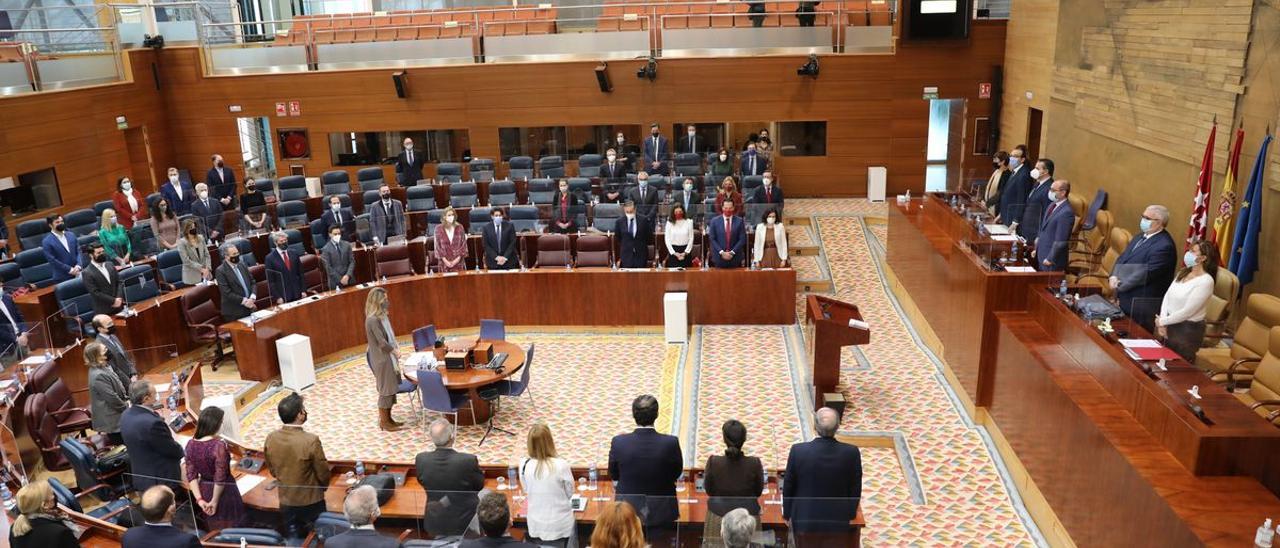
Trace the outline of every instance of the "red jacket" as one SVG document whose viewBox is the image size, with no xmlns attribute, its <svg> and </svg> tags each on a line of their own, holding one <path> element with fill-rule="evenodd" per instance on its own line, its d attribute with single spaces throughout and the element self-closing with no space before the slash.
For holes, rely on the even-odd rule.
<svg viewBox="0 0 1280 548">
<path fill-rule="evenodd" d="M 145 219 L 147 215 L 147 203 L 136 189 L 130 191 L 138 205 L 138 210 L 134 210 L 129 207 L 129 202 L 127 197 L 122 191 L 117 191 L 113 197 L 114 209 L 117 215 L 117 220 L 126 230 L 131 229 L 137 220 Z"/>
</svg>

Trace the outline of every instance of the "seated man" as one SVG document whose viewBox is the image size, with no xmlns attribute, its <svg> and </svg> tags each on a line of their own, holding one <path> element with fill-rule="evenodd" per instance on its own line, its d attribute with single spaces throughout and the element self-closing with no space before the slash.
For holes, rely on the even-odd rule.
<svg viewBox="0 0 1280 548">
<path fill-rule="evenodd" d="M 288 235 L 284 232 L 277 232 L 272 235 L 274 249 L 266 256 L 265 263 L 269 291 L 273 302 L 277 305 L 295 301 L 301 298 L 305 287 L 304 276 L 300 256 L 288 248 Z"/>
<path fill-rule="evenodd" d="M 619 241 L 619 267 L 624 268 L 647 268 L 649 263 L 649 245 L 652 240 L 652 223 L 644 217 L 637 215 L 636 206 L 633 202 L 627 201 L 623 207 L 624 215 L 616 220 L 614 229 Z"/>
<path fill-rule="evenodd" d="M 92 300 L 93 309 L 96 314 L 115 314 L 123 310 L 125 304 L 124 299 L 123 286 L 114 265 L 109 263 L 103 246 L 96 241 L 88 245 L 88 253 L 91 259 L 91 266 L 82 271 L 81 275 L 85 288 Z"/>
<path fill-rule="evenodd" d="M 222 237 L 223 214 L 223 205 L 217 197 L 211 196 L 208 187 L 205 183 L 199 183 L 195 186 L 197 198 L 192 204 L 192 213 L 199 222 L 205 236 L 210 240 L 218 240 Z"/>
<path fill-rule="evenodd" d="M 482 237 L 484 248 L 486 268 L 490 270 L 511 270 L 520 268 L 517 247 L 517 235 L 514 226 L 506 222 L 503 210 L 494 208 L 491 213 L 493 222 L 484 226 Z"/>
<path fill-rule="evenodd" d="M 436 449 L 432 451 L 419 453 L 415 458 L 415 468 L 418 481 L 428 493 L 424 515 L 424 528 L 435 538 L 461 535 L 466 531 L 475 514 L 478 500 L 477 494 L 484 486 L 484 477 L 475 455 L 455 451 L 452 447 L 454 439 L 453 425 L 441 417 L 429 425 L 429 435 Z"/>
<path fill-rule="evenodd" d="M 735 207 L 733 201 L 726 200 L 721 204 L 722 216 L 707 220 L 711 251 L 709 258 L 711 265 L 720 268 L 736 268 L 743 266 L 744 254 L 746 242 L 745 224 L 742 218 L 734 214 Z"/>
<path fill-rule="evenodd" d="M 325 548 L 398 548 L 400 544 L 397 539 L 376 532 L 374 523 L 380 515 L 380 509 L 377 498 L 377 492 L 372 486 L 362 485 L 349 492 L 343 504 L 343 513 L 351 526 L 349 530 L 324 541 Z"/>
<path fill-rule="evenodd" d="M 484 534 L 483 538 L 464 540 L 458 548 L 489 548 L 493 547 L 522 548 L 537 548 L 537 545 L 516 540 L 506 534 L 512 523 L 511 515 L 506 496 L 501 493 L 489 491 L 481 497 L 477 510 L 477 516 L 481 529 Z"/>
<path fill-rule="evenodd" d="M 198 548 L 202 545 L 198 537 L 174 527 L 172 521 L 176 511 L 175 494 L 170 487 L 163 485 L 155 485 L 145 490 L 141 496 L 140 511 L 145 521 L 144 525 L 129 528 L 124 534 L 122 540 L 121 548 Z"/>
</svg>

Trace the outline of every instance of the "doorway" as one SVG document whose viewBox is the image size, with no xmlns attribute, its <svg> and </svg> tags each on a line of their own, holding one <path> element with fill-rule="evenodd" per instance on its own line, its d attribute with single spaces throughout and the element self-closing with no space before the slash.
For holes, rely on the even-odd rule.
<svg viewBox="0 0 1280 548">
<path fill-rule="evenodd" d="M 964 116 L 966 104 L 964 99 L 931 99 L 930 107 L 926 159 L 925 190 L 929 192 L 938 192 L 961 189 L 964 134 Z"/>
<path fill-rule="evenodd" d="M 130 175 L 135 184 L 135 188 L 144 196 L 157 190 L 154 161 L 151 151 L 148 132 L 146 126 L 127 128 L 124 133 L 130 164 Z"/>
<path fill-rule="evenodd" d="M 1028 150 L 1027 165 L 1033 165 L 1039 159 L 1040 155 L 1041 134 L 1042 118 L 1043 114 L 1040 109 L 1029 107 L 1028 114 L 1028 124 L 1026 142 Z"/>
<path fill-rule="evenodd" d="M 238 135 L 240 143 L 245 177 L 276 179 L 276 162 L 273 150 L 273 141 L 269 124 L 269 119 L 265 117 L 244 117 L 236 119 Z"/>
</svg>

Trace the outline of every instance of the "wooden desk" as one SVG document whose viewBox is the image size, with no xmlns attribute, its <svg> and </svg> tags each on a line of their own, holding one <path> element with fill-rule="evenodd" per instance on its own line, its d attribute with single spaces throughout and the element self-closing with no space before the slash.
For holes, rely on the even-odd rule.
<svg viewBox="0 0 1280 548">
<path fill-rule="evenodd" d="M 1211 381 L 1200 369 L 1180 359 L 1168 363 L 1169 371 L 1147 374 L 1125 354 L 1121 346 L 1105 337 L 1046 291 L 1032 288 L 1027 312 L 1068 356 L 1080 364 L 1113 399 L 1167 451 L 1190 472 L 1198 476 L 1221 475 L 1245 475 L 1254 477 L 1273 492 L 1280 493 L 1280 430 L 1255 414 L 1220 385 Z M 1153 338 L 1142 327 L 1126 319 L 1113 321 L 1113 327 L 1133 338 Z M 1199 386 L 1202 399 L 1195 401 L 1214 424 L 1207 424 L 1193 415 L 1186 405 L 1192 399 L 1186 392 L 1193 386 Z"/>
<path fill-rule="evenodd" d="M 890 204 L 886 262 L 941 343 L 941 353 L 972 404 L 981 407 L 990 406 L 997 326 L 994 312 L 1025 309 L 1028 287 L 1049 285 L 1062 277 L 1061 273 L 1044 272 L 1018 273 L 991 270 L 986 260 L 975 253 L 970 244 L 988 248 L 1000 245 L 978 234 L 963 216 L 951 210 L 944 196 L 931 194 L 924 198 L 913 200 L 907 205 Z"/>
<path fill-rule="evenodd" d="M 690 324 L 789 324 L 795 321 L 795 270 L 613 271 L 606 269 L 553 269 L 527 272 L 438 274 L 409 276 L 390 280 L 383 284 L 393 305 L 391 320 L 396 334 L 408 334 L 422 325 L 433 324 L 440 330 L 476 326 L 482 318 L 503 318 L 508 325 L 564 325 L 587 326 L 610 325 L 662 325 L 664 294 L 669 291 L 688 291 Z M 313 355 L 319 357 L 366 344 L 363 329 L 363 308 L 368 289 L 353 288 L 324 294 L 318 299 L 278 313 L 251 326 L 237 321 L 222 326 L 232 334 L 240 374 L 245 380 L 265 381 L 280 376 L 274 340 L 294 332 L 311 337 Z"/>
<path fill-rule="evenodd" d="M 1078 546 L 1250 546 L 1255 529 L 1266 518 L 1280 515 L 1280 500 L 1251 477 L 1200 477 L 1191 473 L 1162 442 L 1163 432 L 1151 432 L 1143 423 L 1146 412 L 1136 414 L 1105 385 L 1111 381 L 1094 374 L 1098 367 L 1117 368 L 1122 364 L 1107 363 L 1100 366 L 1076 359 L 1059 335 L 1045 328 L 1033 313 L 1017 312 L 998 313 L 998 347 L 991 416 L 1026 471 Z"/>
<path fill-rule="evenodd" d="M 131 305 L 137 316 L 126 318 L 114 318 L 121 344 L 131 353 L 141 375 L 168 360 L 195 349 L 196 345 L 189 335 L 181 307 L 181 296 L 186 289 L 180 289 Z"/>
<path fill-rule="evenodd" d="M 454 391 L 467 391 L 470 399 L 469 406 L 460 409 L 456 417 L 456 424 L 460 426 L 470 426 L 487 422 L 492 414 L 492 407 L 489 401 L 482 399 L 479 394 L 480 390 L 506 379 L 521 371 L 525 363 L 525 352 L 519 345 L 506 341 L 485 341 L 492 345 L 494 353 L 505 352 L 507 357 L 503 364 L 503 372 L 487 369 L 479 369 L 472 367 L 464 369 L 447 369 L 442 365 L 437 369 L 441 374 L 445 388 Z M 417 385 L 416 369 L 411 369 L 406 366 L 402 373 L 405 378 Z M 435 350 L 438 359 L 443 364 L 445 349 L 441 348 Z M 464 416 L 463 410 L 468 411 Z"/>
</svg>

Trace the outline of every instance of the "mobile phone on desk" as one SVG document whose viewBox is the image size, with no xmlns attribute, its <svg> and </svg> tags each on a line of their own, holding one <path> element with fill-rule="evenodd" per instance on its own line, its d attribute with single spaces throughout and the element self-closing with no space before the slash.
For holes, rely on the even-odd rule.
<svg viewBox="0 0 1280 548">
<path fill-rule="evenodd" d="M 578 495 L 573 495 L 571 498 L 571 507 L 574 512 L 581 512 L 585 511 L 588 502 L 586 498 Z"/>
</svg>

